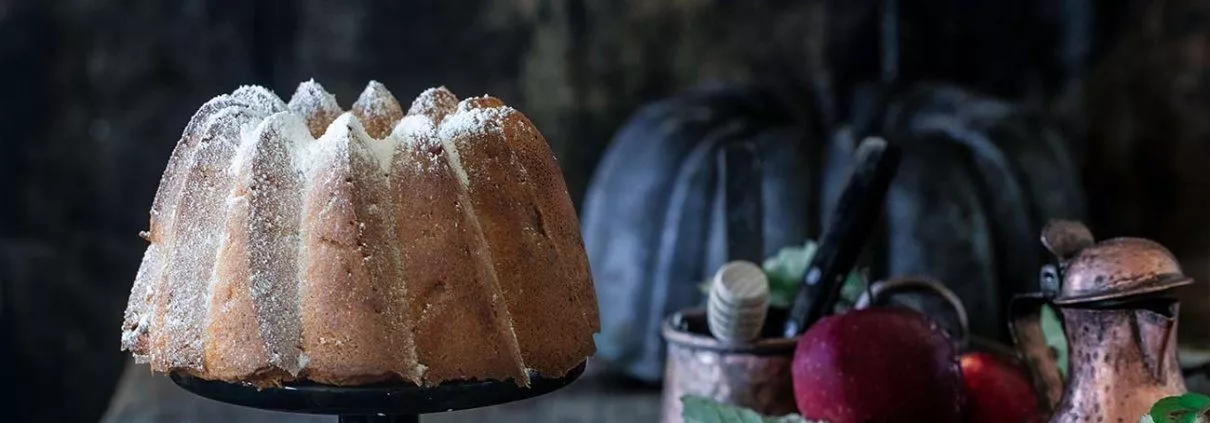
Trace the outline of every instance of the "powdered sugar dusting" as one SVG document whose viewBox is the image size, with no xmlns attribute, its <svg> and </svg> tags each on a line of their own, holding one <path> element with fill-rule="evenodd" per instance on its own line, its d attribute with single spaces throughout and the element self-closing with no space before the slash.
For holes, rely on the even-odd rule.
<svg viewBox="0 0 1210 423">
<path fill-rule="evenodd" d="M 484 127 L 488 123 L 478 120 L 475 116 L 465 113 L 457 113 L 447 117 L 438 128 L 438 136 L 442 143 L 452 169 L 464 188 L 470 188 L 470 178 L 462 162 L 460 152 L 456 143 L 457 137 L 470 135 L 475 128 Z"/>
<path fill-rule="evenodd" d="M 379 140 L 371 139 L 365 132 L 354 130 L 350 132 L 350 154 L 349 159 L 350 173 L 358 184 L 352 191 L 353 211 L 359 223 L 358 248 L 363 256 L 362 264 L 369 274 L 369 284 L 382 299 L 380 307 L 370 319 L 380 319 L 386 338 L 380 347 L 392 359 L 391 370 L 409 380 L 418 381 L 421 375 L 414 365 L 417 361 L 407 295 L 408 286 L 403 279 L 402 253 L 396 233 L 397 228 L 394 212 L 395 193 L 392 189 L 389 166 L 397 143 L 394 137 Z"/>
<path fill-rule="evenodd" d="M 319 83 L 312 79 L 302 83 L 298 86 L 288 105 L 288 109 L 301 116 L 306 120 L 311 136 L 317 138 L 322 136 L 327 127 L 343 112 L 334 95 L 326 91 Z"/>
<path fill-rule="evenodd" d="M 513 113 L 513 109 L 509 107 L 495 107 L 493 108 L 477 108 L 466 110 L 461 110 L 457 113 L 448 117 L 440 124 L 439 131 L 441 137 L 450 139 L 471 137 L 477 134 L 488 133 L 503 134 L 502 119 Z"/>
<path fill-rule="evenodd" d="M 423 172 L 439 168 L 435 164 L 438 160 L 443 147 L 437 133 L 437 128 L 426 115 L 410 115 L 401 120 L 390 137 L 398 141 L 393 160 L 393 171 L 398 172 L 401 166 L 412 166 L 416 172 Z M 415 150 L 422 151 L 426 154 L 411 154 Z"/>
<path fill-rule="evenodd" d="M 364 147 L 370 158 L 376 164 L 383 174 L 389 173 L 392 156 L 398 141 L 395 137 L 388 135 L 380 139 L 375 139 L 368 133 L 360 120 L 351 112 L 346 112 L 335 121 L 321 140 L 331 137 L 348 138 L 350 143 L 358 142 L 360 146 Z"/>
<path fill-rule="evenodd" d="M 153 352 L 153 364 L 160 369 L 204 369 L 203 355 L 204 341 L 203 331 L 211 302 L 215 258 L 223 242 L 223 224 L 228 208 L 226 200 L 233 185 L 230 163 L 247 127 L 257 124 L 264 115 L 250 108 L 230 107 L 221 110 L 208 120 L 192 166 L 188 171 L 182 196 L 176 211 L 176 243 L 166 270 L 164 283 L 165 294 L 158 299 L 157 316 L 163 316 L 163 321 L 153 323 L 157 329 L 152 335 L 153 348 L 160 348 L 159 352 Z"/>
<path fill-rule="evenodd" d="M 150 315 L 145 313 L 138 316 L 136 325 L 131 329 L 123 331 L 122 336 L 122 344 L 124 349 L 133 349 L 133 346 L 137 344 L 139 338 L 147 335 L 150 329 Z"/>
<path fill-rule="evenodd" d="M 300 165 L 315 144 L 302 117 L 292 112 L 274 114 L 264 121 L 257 130 L 255 154 L 244 178 L 250 178 L 249 253 L 250 285 L 261 335 L 270 364 L 285 370 L 292 375 L 297 375 L 301 368 L 299 285 L 298 259 L 301 246 L 300 226 L 303 185 L 302 175 L 305 170 Z"/>
<path fill-rule="evenodd" d="M 190 119 L 175 148 L 161 179 L 150 213 L 150 226 L 144 237 L 150 242 L 136 277 L 123 322 L 124 339 L 133 343 L 124 343 L 123 348 L 132 351 L 138 360 L 149 362 L 150 332 L 160 320 L 156 311 L 159 296 L 163 288 L 163 278 L 175 243 L 177 207 L 185 190 L 185 181 L 194 162 L 198 146 L 212 124 L 213 116 L 231 107 L 238 107 L 244 103 L 224 93 L 204 103 Z"/>
<path fill-rule="evenodd" d="M 474 109 L 489 108 L 494 108 L 505 107 L 505 104 L 499 99 L 486 95 L 468 98 L 458 103 L 457 113 L 463 113 Z"/>
<path fill-rule="evenodd" d="M 464 144 L 474 142 L 476 137 L 486 133 L 501 135 L 503 132 L 502 119 L 514 110 L 509 107 L 477 107 L 476 104 L 483 105 L 485 101 L 496 100 L 491 98 L 480 97 L 464 100 L 459 106 L 458 112 L 447 117 L 441 124 L 439 128 L 439 136 L 444 144 L 451 165 L 463 185 L 469 189 L 470 185 L 470 175 L 461 160 L 460 149 L 468 147 Z"/>
<path fill-rule="evenodd" d="M 398 138 L 392 136 L 388 136 L 379 140 L 371 140 L 365 144 L 371 155 L 381 171 L 385 174 L 389 174 L 392 159 L 394 152 L 399 144 Z"/>
<path fill-rule="evenodd" d="M 325 170 L 326 165 L 338 161 L 338 157 L 348 157 L 348 144 L 342 140 L 349 138 L 349 132 L 354 130 L 353 126 L 356 122 L 358 129 L 360 125 L 355 117 L 348 113 L 344 113 L 337 118 L 317 141 L 309 153 L 307 162 L 304 166 L 307 181 L 315 178 L 314 174 Z"/>
<path fill-rule="evenodd" d="M 254 86 L 242 86 L 233 92 L 231 96 L 242 101 L 247 103 L 249 107 L 267 115 L 286 110 L 286 104 L 282 101 L 280 97 L 267 88 L 253 85 Z"/>
<path fill-rule="evenodd" d="M 385 137 L 404 115 L 401 107 L 395 98 L 384 85 L 372 80 L 363 91 L 353 106 L 351 112 L 360 119 L 366 133 L 376 140 Z"/>
<path fill-rule="evenodd" d="M 448 115 L 457 110 L 458 100 L 456 96 L 444 86 L 427 89 L 420 94 L 412 103 L 408 111 L 407 115 L 422 115 L 426 116 L 434 122 L 439 123 Z"/>
<path fill-rule="evenodd" d="M 259 137 L 260 129 L 264 122 L 255 127 L 250 125 L 239 128 L 240 134 L 240 141 L 235 149 L 235 153 L 228 168 L 228 172 L 235 176 L 245 165 L 257 144 L 256 139 Z"/>
<path fill-rule="evenodd" d="M 437 127 L 426 115 L 409 115 L 401 120 L 394 130 L 392 135 L 396 138 L 401 145 L 411 147 L 418 147 L 436 138 L 437 132 Z"/>
<path fill-rule="evenodd" d="M 288 112 L 271 116 L 266 122 L 264 131 L 274 133 L 276 139 L 286 147 L 290 164 L 293 170 L 300 175 L 305 173 L 312 165 L 311 157 L 316 140 L 312 135 L 308 127 L 308 123 L 300 116 L 292 112 Z"/>
</svg>

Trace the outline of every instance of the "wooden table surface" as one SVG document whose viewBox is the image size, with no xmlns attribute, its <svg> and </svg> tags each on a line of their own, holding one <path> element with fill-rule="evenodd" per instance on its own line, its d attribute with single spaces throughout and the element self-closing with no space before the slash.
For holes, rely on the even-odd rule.
<svg viewBox="0 0 1210 423">
<path fill-rule="evenodd" d="M 564 423 L 597 422 L 657 422 L 659 417 L 660 395 L 658 388 L 626 386 L 606 381 L 591 364 L 583 377 L 564 389 L 541 397 L 498 406 L 423 416 L 421 420 L 427 423 L 452 422 L 557 422 Z M 128 363 L 102 423 L 199 423 L 210 422 L 233 423 L 291 423 L 336 422 L 336 417 L 270 412 L 225 404 L 194 395 L 176 386 L 165 376 L 152 373 L 146 366 Z"/>
</svg>

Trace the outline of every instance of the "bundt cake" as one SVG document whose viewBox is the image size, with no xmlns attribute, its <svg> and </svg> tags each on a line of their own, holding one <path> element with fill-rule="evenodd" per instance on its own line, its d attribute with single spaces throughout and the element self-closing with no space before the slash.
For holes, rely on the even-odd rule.
<svg viewBox="0 0 1210 423">
<path fill-rule="evenodd" d="M 140 234 L 149 243 L 135 280 L 123 322 L 122 347 L 158 372 L 179 372 L 200 378 L 272 386 L 302 380 L 341 386 L 400 380 L 427 386 L 458 380 L 511 380 L 526 387 L 531 374 L 560 378 L 595 352 L 593 336 L 599 328 L 595 294 L 574 208 L 549 145 L 525 115 L 488 96 L 460 100 L 443 87 L 424 91 L 406 112 L 382 84 L 371 82 L 347 113 L 316 81 L 301 83 L 288 104 L 262 87 L 244 87 L 206 102 L 190 120 L 167 165 L 151 208 L 149 230 Z"/>
</svg>

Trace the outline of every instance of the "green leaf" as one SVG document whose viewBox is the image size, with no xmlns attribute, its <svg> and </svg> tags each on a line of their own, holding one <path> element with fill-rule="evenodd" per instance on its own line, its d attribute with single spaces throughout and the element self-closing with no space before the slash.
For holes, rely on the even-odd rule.
<svg viewBox="0 0 1210 423">
<path fill-rule="evenodd" d="M 1180 396 L 1165 397 L 1154 404 L 1148 415 L 1156 423 L 1197 423 L 1202 416 L 1207 416 L 1210 411 L 1210 397 L 1200 394 L 1191 392 Z"/>
<path fill-rule="evenodd" d="M 762 266 L 770 283 L 770 305 L 777 307 L 787 307 L 791 305 L 814 255 L 819 247 L 813 240 L 808 240 L 801 246 L 792 246 L 783 248 L 774 255 L 765 260 Z M 867 281 L 862 272 L 854 271 L 848 274 L 842 286 L 841 297 L 841 302 L 853 303 L 866 289 Z"/>
<path fill-rule="evenodd" d="M 860 296 L 865 293 L 868 288 L 868 278 L 865 271 L 855 271 L 848 274 L 841 288 L 841 300 L 850 304 L 855 303 Z"/>
<path fill-rule="evenodd" d="M 1041 312 L 1040 320 L 1042 329 L 1048 346 L 1056 352 L 1059 370 L 1062 376 L 1066 378 L 1068 370 L 1068 358 L 1069 352 L 1067 343 L 1061 322 L 1057 314 L 1051 306 L 1043 306 Z"/>
<path fill-rule="evenodd" d="M 805 275 L 806 269 L 819 246 L 809 239 L 803 246 L 792 246 L 783 248 L 774 255 L 765 260 L 762 266 L 769 281 L 770 287 L 770 304 L 774 306 L 787 307 L 792 303 L 794 295 L 797 293 L 800 282 Z"/>
<path fill-rule="evenodd" d="M 750 409 L 721 403 L 708 398 L 690 395 L 681 397 L 683 407 L 682 416 L 686 423 L 811 423 L 800 416 L 793 414 L 777 417 L 765 417 Z"/>
</svg>

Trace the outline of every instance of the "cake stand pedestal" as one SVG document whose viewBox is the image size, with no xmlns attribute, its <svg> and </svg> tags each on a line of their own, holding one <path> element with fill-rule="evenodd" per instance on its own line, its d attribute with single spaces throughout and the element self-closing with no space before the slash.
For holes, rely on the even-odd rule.
<svg viewBox="0 0 1210 423">
<path fill-rule="evenodd" d="M 405 423 L 418 422 L 421 414 L 437 413 L 502 404 L 539 396 L 565 387 L 583 374 L 585 367 L 583 363 L 560 378 L 545 378 L 531 373 L 531 386 L 527 388 L 517 386 L 513 381 L 451 382 L 432 387 L 421 387 L 408 383 L 394 383 L 357 386 L 335 386 L 303 382 L 287 384 L 281 387 L 261 388 L 245 384 L 206 380 L 179 374 L 170 375 L 171 380 L 184 389 L 200 396 L 225 403 L 267 410 L 311 414 L 338 415 L 340 423 Z"/>
</svg>

